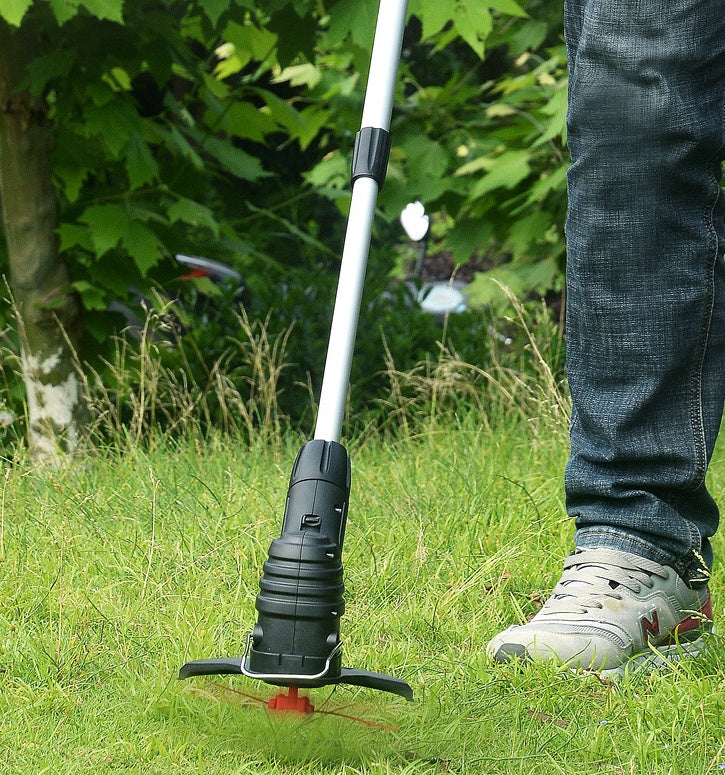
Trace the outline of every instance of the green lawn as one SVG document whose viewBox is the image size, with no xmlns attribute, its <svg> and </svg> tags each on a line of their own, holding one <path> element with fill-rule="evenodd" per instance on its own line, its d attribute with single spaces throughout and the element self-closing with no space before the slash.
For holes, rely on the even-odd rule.
<svg viewBox="0 0 725 775">
<path fill-rule="evenodd" d="M 3 469 L 0 535 L 0 763 L 2 773 L 449 773 L 712 773 L 725 769 L 725 652 L 716 638 L 698 662 L 684 662 L 667 673 L 629 677 L 615 685 L 590 676 L 533 667 L 522 670 L 491 665 L 484 656 L 485 643 L 498 629 L 533 612 L 558 576 L 562 557 L 569 551 L 573 524 L 564 515 L 560 473 L 566 456 L 565 434 L 514 417 L 488 425 L 471 416 L 457 425 L 435 425 L 406 439 L 352 443 L 353 489 L 345 549 L 347 611 L 342 620 L 345 664 L 399 675 L 413 685 L 415 703 L 363 689 L 313 690 L 316 707 L 357 716 L 395 729 L 374 728 L 330 714 L 276 718 L 258 703 L 222 687 L 269 698 L 272 688 L 241 678 L 175 680 L 179 666 L 188 659 L 240 654 L 255 619 L 254 598 L 268 543 L 279 534 L 287 481 L 299 440 L 245 447 L 224 439 L 93 454 L 63 472 L 35 472 L 24 461 Z M 725 576 L 720 563 L 712 581 L 717 623 L 722 628 Z M 724 503 L 725 460 L 720 455 L 712 470 L 713 488 Z"/>
</svg>

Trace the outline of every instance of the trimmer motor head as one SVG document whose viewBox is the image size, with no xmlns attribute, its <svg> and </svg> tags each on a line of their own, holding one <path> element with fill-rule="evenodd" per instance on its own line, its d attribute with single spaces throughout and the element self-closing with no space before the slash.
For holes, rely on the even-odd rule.
<svg viewBox="0 0 725 775">
<path fill-rule="evenodd" d="M 363 686 L 393 693 L 412 700 L 412 691 L 407 683 L 387 675 L 341 667 L 340 618 L 344 612 L 342 551 L 350 490 L 350 460 L 345 448 L 337 442 L 314 440 L 304 445 L 297 456 L 289 484 L 281 536 L 272 542 L 264 567 L 256 603 L 258 620 L 248 639 L 243 658 L 199 660 L 187 663 L 181 668 L 179 678 L 226 673 L 239 673 L 274 685 L 290 687 L 290 695 L 278 695 L 277 709 L 300 709 L 297 687 L 311 688 L 341 683 Z M 284 699 L 294 693 L 294 700 Z"/>
</svg>

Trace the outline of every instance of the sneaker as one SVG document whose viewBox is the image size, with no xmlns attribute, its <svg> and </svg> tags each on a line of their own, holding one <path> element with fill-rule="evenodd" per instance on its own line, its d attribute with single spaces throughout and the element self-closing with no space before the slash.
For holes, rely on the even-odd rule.
<svg viewBox="0 0 725 775">
<path fill-rule="evenodd" d="M 512 626 L 492 639 L 486 651 L 497 662 L 516 660 L 543 662 L 553 661 L 571 668 L 592 670 L 604 676 L 621 674 L 632 667 L 673 657 L 698 653 L 704 636 L 712 630 L 712 605 L 707 587 L 691 590 L 672 568 L 626 552 L 601 548 L 578 550 L 565 561 L 563 575 L 540 611 L 526 624 Z"/>
</svg>

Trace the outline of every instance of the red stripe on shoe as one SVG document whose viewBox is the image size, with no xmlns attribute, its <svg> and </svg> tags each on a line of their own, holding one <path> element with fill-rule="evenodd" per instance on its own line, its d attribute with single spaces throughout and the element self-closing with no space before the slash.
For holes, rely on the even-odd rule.
<svg viewBox="0 0 725 775">
<path fill-rule="evenodd" d="M 705 624 L 712 621 L 713 613 L 711 598 L 708 593 L 708 598 L 700 609 L 696 612 L 687 616 L 683 619 L 671 630 L 668 644 L 675 641 L 684 634 L 701 628 Z"/>
</svg>

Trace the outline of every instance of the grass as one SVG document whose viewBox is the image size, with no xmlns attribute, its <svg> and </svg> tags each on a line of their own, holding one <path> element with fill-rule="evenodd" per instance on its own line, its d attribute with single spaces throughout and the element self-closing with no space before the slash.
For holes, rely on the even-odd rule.
<svg viewBox="0 0 725 775">
<path fill-rule="evenodd" d="M 557 361 L 551 329 L 523 325 L 525 369 L 500 361 L 488 373 L 467 365 L 449 350 L 406 374 L 387 363 L 390 393 L 368 428 L 347 444 L 353 462 L 353 488 L 344 555 L 348 606 L 342 624 L 345 664 L 397 675 L 412 684 L 416 701 L 345 687 L 312 691 L 318 714 L 278 718 L 262 707 L 273 688 L 238 677 L 177 681 L 178 668 L 188 659 L 240 655 L 255 619 L 254 599 L 270 541 L 279 534 L 289 473 L 301 439 L 283 431 L 275 401 L 285 342 L 270 342 L 263 328 L 248 328 L 242 360 L 252 365 L 240 385 L 215 366 L 206 385 L 194 385 L 159 364 L 151 339 L 135 352 L 121 345 L 113 369 L 120 392 L 87 382 L 93 419 L 91 450 L 63 470 L 37 469 L 20 453 L 0 460 L 0 763 L 2 773 L 105 773 L 302 774 L 537 773 L 713 773 L 725 769 L 725 651 L 716 637 L 698 661 L 682 662 L 663 673 L 631 676 L 617 683 L 548 668 L 493 666 L 484 655 L 485 644 L 499 629 L 534 612 L 557 579 L 574 530 L 564 511 L 561 475 L 566 456 L 567 403 L 547 363 Z M 718 449 L 710 477 L 714 496 L 725 503 L 725 452 Z M 718 564 L 712 582 L 717 626 L 722 629 L 725 573 Z M 222 408 L 226 434 L 198 430 L 214 404 Z M 167 434 L 153 433 L 154 418 L 164 418 Z M 384 726 L 374 727 L 332 713 L 351 715 Z"/>
<path fill-rule="evenodd" d="M 280 719 L 229 688 L 268 698 L 272 688 L 240 678 L 175 680 L 179 666 L 189 658 L 240 654 L 255 617 L 253 602 L 268 544 L 279 532 L 288 476 L 300 440 L 289 437 L 237 445 L 230 436 L 137 444 L 96 451 L 63 471 L 37 471 L 22 459 L 2 469 L 0 505 L 0 755 L 3 773 L 281 773 L 582 773 L 713 773 L 725 768 L 725 652 L 717 639 L 698 662 L 682 662 L 664 674 L 632 676 L 616 684 L 551 669 L 495 667 L 484 658 L 485 643 L 500 628 L 533 612 L 559 574 L 561 559 L 569 550 L 573 526 L 564 514 L 560 475 L 566 453 L 565 434 L 542 414 L 535 423 L 512 411 L 488 418 L 477 411 L 456 419 L 439 420 L 395 439 L 370 437 L 349 445 L 353 463 L 353 494 L 345 550 L 347 612 L 342 621 L 345 664 L 396 674 L 413 685 L 415 703 L 370 691 L 345 688 L 314 690 L 316 707 L 352 714 L 396 729 L 374 728 L 330 714 Z M 722 628 L 725 577 L 719 564 L 712 581 L 717 622 Z M 713 466 L 713 491 L 723 501 L 725 460 L 720 452 Z"/>
</svg>

